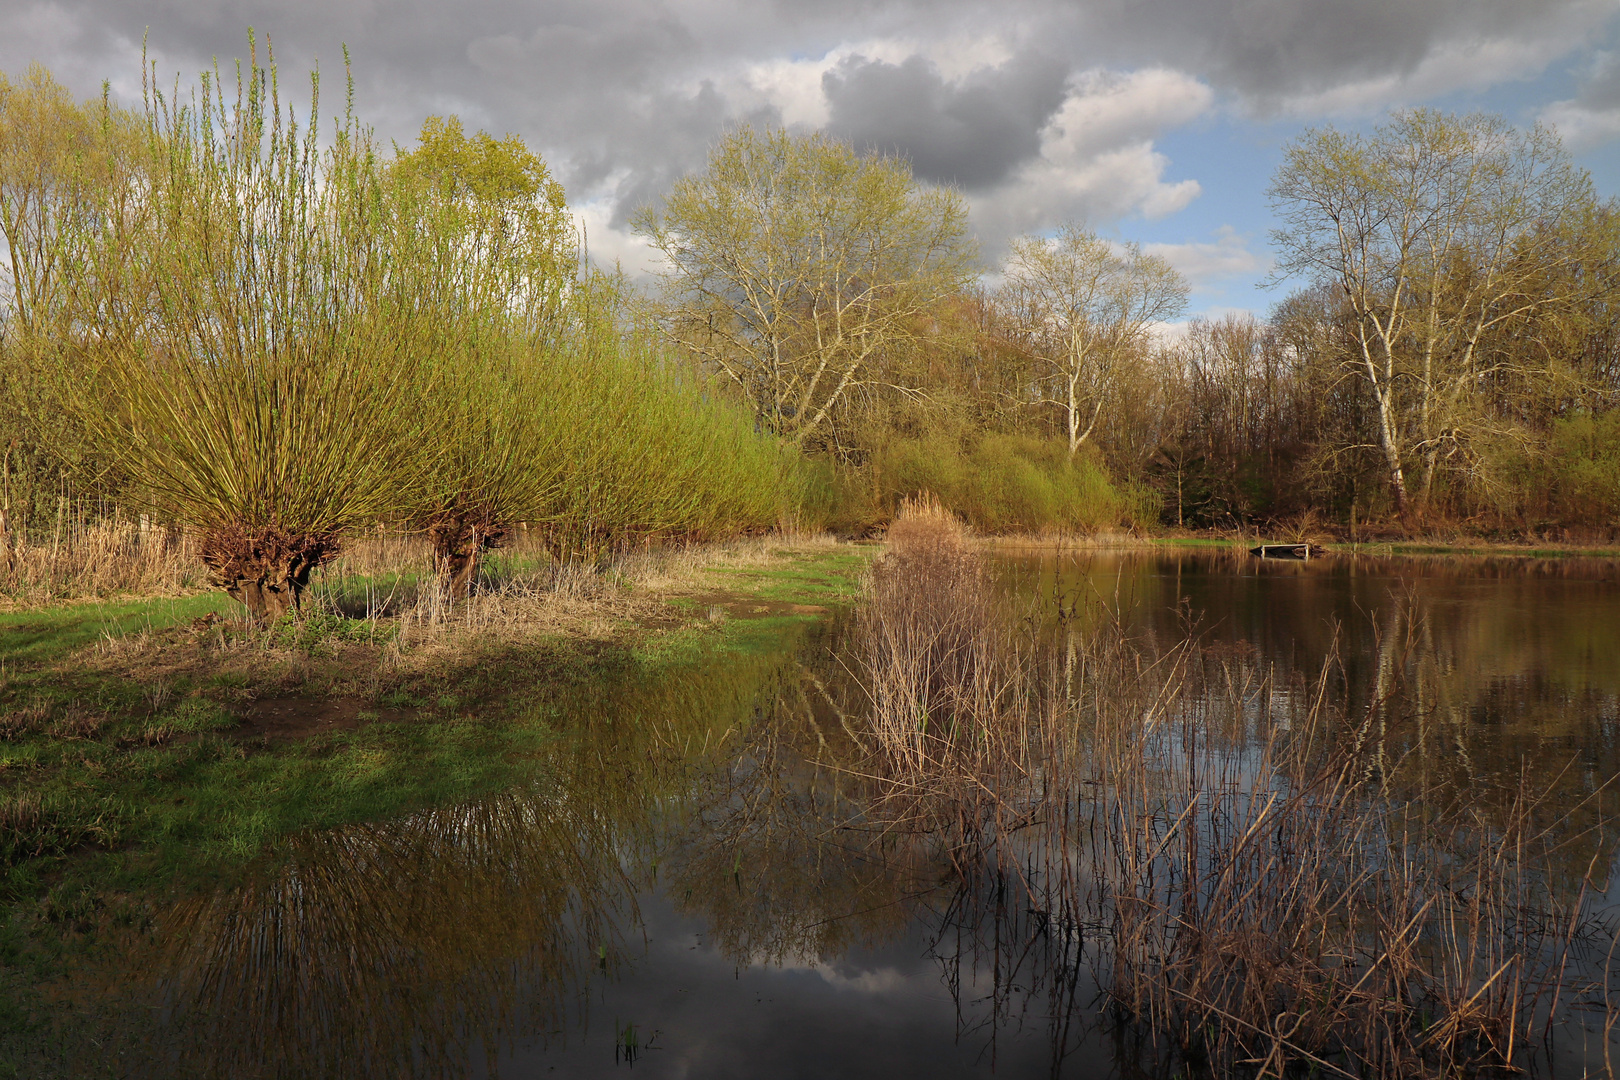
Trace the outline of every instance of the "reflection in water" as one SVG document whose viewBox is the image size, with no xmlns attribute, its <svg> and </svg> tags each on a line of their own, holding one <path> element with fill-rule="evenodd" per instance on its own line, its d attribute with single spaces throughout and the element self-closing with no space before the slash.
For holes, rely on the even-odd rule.
<svg viewBox="0 0 1620 1080">
<path fill-rule="evenodd" d="M 620 871 L 613 830 L 581 792 L 539 782 L 527 788 L 471 804 L 299 839 L 281 867 L 247 886 L 180 904 L 170 915 L 168 935 L 177 947 L 167 963 L 167 992 L 200 1067 L 227 1076 L 441 1076 L 463 1071 L 475 1047 L 491 1052 L 511 1037 L 560 1027 L 570 995 L 586 985 L 599 949 L 618 944 L 619 928 L 633 912 L 633 893 Z"/>
<path fill-rule="evenodd" d="M 1075 704 L 1105 690 L 1143 715 L 1152 687 L 1091 669 L 1104 628 L 1190 688 L 1151 737 L 1112 742 L 1085 731 L 1026 771 L 1022 796 L 979 800 L 956 788 L 897 785 L 862 740 L 864 699 L 840 621 L 769 658 L 707 662 L 681 677 L 584 696 L 527 786 L 475 803 L 299 838 L 245 885 L 178 904 L 164 922 L 162 1061 L 205 1076 L 598 1075 L 628 1056 L 653 1075 L 1165 1075 L 1200 1061 L 1186 1035 L 1125 1022 L 1102 1002 L 1129 1000 L 1138 1016 L 1174 1012 L 1143 977 L 1172 950 L 1206 958 L 1242 947 L 1244 964 L 1266 963 L 1265 940 L 1309 924 L 1327 941 L 1354 912 L 1322 899 L 1352 876 L 1433 891 L 1441 866 L 1380 878 L 1370 850 L 1423 852 L 1423 832 L 1468 818 L 1481 845 L 1518 835 L 1550 853 L 1551 875 L 1486 912 L 1492 926 L 1536 912 L 1587 913 L 1609 882 L 1612 837 L 1600 830 L 1603 786 L 1620 770 L 1620 591 L 1611 566 L 1365 559 L 1273 566 L 1215 557 L 1016 558 L 999 567 L 1046 659 L 1047 692 Z M 1333 840 L 1365 861 L 1329 870 L 1298 856 L 1345 818 L 1333 792 L 1291 784 L 1335 755 L 1391 809 L 1378 835 Z M 1317 951 L 1312 971 L 1259 974 L 1342 995 L 1367 973 L 1366 959 Z M 1249 859 L 1243 874 L 1180 891 L 1202 907 L 1154 907 L 1176 875 L 1198 874 L 1217 850 Z M 1285 879 L 1298 904 L 1256 920 L 1237 883 Z M 1154 827 L 1123 842 L 1098 825 L 1129 805 Z M 1469 970 L 1445 992 L 1497 993 Z M 1237 843 L 1259 834 L 1271 845 L 1269 862 Z M 1416 954 L 1435 945 L 1385 928 Z M 1189 933 L 1222 945 L 1188 953 Z M 1221 964 L 1192 975 L 1228 978 Z M 1549 787 L 1552 801 L 1518 798 Z"/>
</svg>

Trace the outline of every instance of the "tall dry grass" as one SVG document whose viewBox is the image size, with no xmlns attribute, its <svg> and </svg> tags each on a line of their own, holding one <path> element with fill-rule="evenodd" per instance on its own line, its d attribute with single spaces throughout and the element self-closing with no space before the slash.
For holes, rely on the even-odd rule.
<svg viewBox="0 0 1620 1080">
<path fill-rule="evenodd" d="M 119 519 L 95 520 L 68 520 L 48 537 L 29 538 L 19 533 L 0 538 L 0 600 L 25 606 L 120 595 L 178 595 L 203 587 L 206 573 L 194 544 L 181 531 Z"/>
<path fill-rule="evenodd" d="M 1548 1053 L 1549 1039 L 1583 1030 L 1573 1009 L 1615 1025 L 1598 890 L 1608 879 L 1617 830 L 1603 808 L 1613 782 L 1598 781 L 1583 798 L 1566 799 L 1522 779 L 1462 788 L 1404 773 L 1393 747 L 1400 712 L 1385 693 L 1361 716 L 1330 705 L 1328 669 L 1316 684 L 1283 685 L 1248 660 L 1201 649 L 1195 635 L 1164 649 L 1133 638 L 1104 610 L 1057 602 L 1039 620 L 1007 606 L 958 522 L 934 501 L 910 504 L 891 532 L 891 552 L 872 569 L 856 645 L 873 711 L 867 733 L 889 793 L 874 812 L 907 833 L 936 835 L 969 894 L 989 887 L 997 899 L 962 906 L 1001 914 L 1013 887 L 1030 909 L 1022 958 L 1040 940 L 1053 968 L 1037 983 L 1071 988 L 1085 963 L 1120 1021 L 1172 1061 L 1210 1074 L 1434 1076 L 1526 1067 Z"/>
<path fill-rule="evenodd" d="M 936 498 L 926 495 L 905 500 L 888 534 L 889 551 L 872 565 L 865 583 L 867 601 L 858 613 L 856 631 L 872 700 L 871 723 L 878 747 L 900 766 L 920 773 L 944 762 L 963 764 L 987 752 L 987 743 L 1003 736 L 1011 719 L 1023 717 L 1027 686 L 1026 661 L 989 577 L 988 563 L 975 550 L 969 530 Z"/>
</svg>

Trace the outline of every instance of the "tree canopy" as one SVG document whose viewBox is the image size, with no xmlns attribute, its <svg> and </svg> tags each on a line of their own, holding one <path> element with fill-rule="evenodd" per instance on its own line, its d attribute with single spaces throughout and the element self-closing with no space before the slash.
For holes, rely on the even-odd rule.
<svg viewBox="0 0 1620 1080">
<path fill-rule="evenodd" d="M 830 419 L 853 391 L 873 377 L 874 360 L 913 341 L 930 306 L 968 285 L 976 249 L 968 233 L 966 203 L 956 191 L 919 185 L 904 159 L 859 153 L 850 145 L 821 134 L 802 135 L 743 127 L 720 140 L 704 171 L 679 179 L 661 206 L 644 208 L 633 221 L 666 259 L 666 320 L 673 335 L 738 388 L 755 411 L 759 424 L 805 447 L 823 439 Z"/>
</svg>

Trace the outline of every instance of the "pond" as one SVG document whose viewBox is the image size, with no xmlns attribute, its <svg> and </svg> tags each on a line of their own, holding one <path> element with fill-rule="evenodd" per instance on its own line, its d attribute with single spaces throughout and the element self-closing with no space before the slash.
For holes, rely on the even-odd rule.
<svg viewBox="0 0 1620 1080">
<path fill-rule="evenodd" d="M 990 829 L 955 801 L 947 813 L 882 773 L 866 747 L 862 669 L 847 612 L 791 635 L 771 654 L 717 657 L 657 686 L 605 687 L 584 694 L 527 785 L 488 800 L 300 838 L 237 886 L 183 901 L 162 920 L 164 948 L 139 966 L 156 987 L 155 1074 L 542 1077 L 1167 1077 L 1200 1060 L 1166 1053 L 1163 1034 L 1121 1017 L 1118 910 L 1100 920 L 1086 873 L 1054 870 L 1050 852 L 1084 850 L 1108 776 L 1026 768 L 1022 808 Z M 1095 643 L 1106 632 L 1133 664 L 1183 686 L 1168 761 L 1198 739 L 1221 744 L 1228 792 L 1261 771 L 1277 733 L 1311 723 L 1356 731 L 1362 796 L 1386 807 L 1504 805 L 1502 792 L 1530 791 L 1561 814 L 1534 834 L 1560 837 L 1537 885 L 1553 896 L 1577 879 L 1582 920 L 1602 916 L 1614 873 L 1604 787 L 1620 770 L 1620 579 L 1608 561 L 1341 557 L 1282 563 L 1226 554 L 1052 553 L 997 556 L 992 574 L 1014 637 L 1042 644 L 1047 686 L 1099 685 Z M 1604 1017 L 1558 1014 L 1559 1033 L 1525 1059 L 1534 1072 L 1572 1076 L 1603 1065 Z M 1184 835 L 1214 846 L 1221 832 L 1214 818 Z M 1176 823 L 1165 820 L 1148 863 L 1160 859 Z M 1056 840 L 1055 817 L 1078 824 Z"/>
</svg>

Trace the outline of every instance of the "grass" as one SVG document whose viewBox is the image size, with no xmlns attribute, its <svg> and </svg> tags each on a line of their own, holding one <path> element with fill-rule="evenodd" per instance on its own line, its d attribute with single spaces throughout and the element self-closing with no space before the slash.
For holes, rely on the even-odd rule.
<svg viewBox="0 0 1620 1080">
<path fill-rule="evenodd" d="M 694 748 L 719 747 L 748 723 L 753 701 L 809 622 L 777 617 L 770 633 L 736 634 L 685 628 L 617 642 L 557 641 L 548 649 L 492 643 L 431 681 L 394 690 L 378 708 L 397 717 L 268 746 L 229 730 L 120 749 L 116 723 L 54 756 L 42 755 L 33 788 L 55 813 L 47 836 L 34 805 L 0 811 L 0 842 L 7 821 L 23 820 L 31 838 L 54 844 L 7 869 L 0 946 L 0 1076 L 9 1061 L 24 1075 L 79 1075 L 93 1042 L 129 1049 L 128 1015 L 147 1016 L 143 964 L 169 965 L 170 992 L 204 994 L 209 1007 L 195 1022 L 221 1026 L 202 1046 L 234 1059 L 221 1067 L 227 1075 L 254 1075 L 255 1062 L 295 1055 L 312 1075 L 339 1044 L 297 1037 L 264 1023 L 266 999 L 281 1002 L 273 1017 L 290 1017 L 311 989 L 294 975 L 291 997 L 278 988 L 288 954 L 256 951 L 285 930 L 289 905 L 303 914 L 290 951 L 312 963 L 326 1003 L 358 1011 L 351 1030 L 377 1034 L 376 1054 L 455 1051 L 402 1037 L 422 1003 L 397 965 L 401 936 L 423 979 L 492 979 L 512 999 L 532 991 L 510 962 L 516 934 L 552 944 L 563 936 L 558 891 L 584 890 L 591 874 L 618 887 L 617 848 L 585 841 L 659 792 L 656 763 Z M 492 989 L 484 1009 L 418 1030 L 454 1034 L 465 1023 L 505 1023 L 504 999 Z M 215 728 L 220 714 L 189 697 L 162 705 L 163 717 L 193 716 L 201 728 Z M 364 955 L 324 954 L 316 942 L 362 930 Z M 98 969 L 132 1000 L 97 997 Z M 444 837 L 464 830 L 469 846 L 447 862 Z M 64 1013 L 52 1002 L 70 986 L 85 996 Z M 41 1033 L 60 1040 L 60 1050 L 40 1051 Z M 101 808 L 102 822 L 83 818 L 88 807 Z M 561 950 L 549 944 L 543 955 L 562 963 Z M 608 790 L 590 799 L 580 783 Z M 96 1000 L 113 1012 L 98 1020 Z M 408 871 L 416 887 L 397 888 Z"/>
<path fill-rule="evenodd" d="M 95 601 L 0 612 L 0 659 L 9 665 L 49 661 L 108 638 L 118 639 L 178 626 L 199 618 L 228 613 L 236 606 L 221 594 L 209 592 L 174 598 Z"/>
<path fill-rule="evenodd" d="M 348 618 L 328 609 L 261 630 L 222 616 L 223 598 L 208 593 L 180 599 L 121 600 L 5 613 L 0 694 L 0 925 L 0 952 L 8 955 L 0 1005 L 38 1019 L 42 989 L 88 959 L 119 925 L 140 924 L 162 896 L 205 882 L 233 880 L 254 859 L 301 833 L 403 816 L 490 795 L 530 781 L 560 737 L 584 718 L 638 715 L 669 688 L 715 667 L 744 682 L 835 601 L 852 599 L 868 553 L 825 542 L 771 539 L 645 555 L 607 567 L 588 582 L 567 579 L 562 591 L 478 594 L 437 625 L 400 617 Z M 397 562 L 368 565 L 356 550 L 354 568 L 369 569 L 368 581 L 333 580 L 327 597 L 374 595 L 379 582 L 430 585 L 433 579 Z M 713 702 L 717 688 L 705 685 L 693 697 Z M 719 698 L 744 700 L 748 693 L 727 690 Z"/>
</svg>

